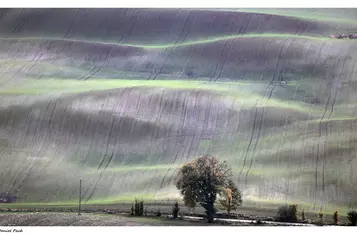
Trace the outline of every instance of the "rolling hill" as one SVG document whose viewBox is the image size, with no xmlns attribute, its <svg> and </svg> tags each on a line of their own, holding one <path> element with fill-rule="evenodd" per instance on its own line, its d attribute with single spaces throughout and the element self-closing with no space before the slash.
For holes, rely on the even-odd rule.
<svg viewBox="0 0 357 234">
<path fill-rule="evenodd" d="M 314 11 L 306 9 L 86 9 L 0 9 L 0 191 L 9 191 L 18 195 L 20 203 L 75 204 L 78 196 L 78 181 L 82 177 L 84 189 L 83 201 L 87 203 L 108 203 L 130 201 L 137 195 L 149 200 L 179 199 L 179 194 L 172 182 L 180 165 L 203 154 L 213 154 L 232 165 L 234 177 L 247 202 L 271 203 L 294 202 L 318 209 L 327 210 L 337 207 L 345 209 L 356 205 L 356 108 L 357 40 L 332 40 L 329 35 L 335 33 L 356 33 L 357 10 L 323 9 Z"/>
</svg>

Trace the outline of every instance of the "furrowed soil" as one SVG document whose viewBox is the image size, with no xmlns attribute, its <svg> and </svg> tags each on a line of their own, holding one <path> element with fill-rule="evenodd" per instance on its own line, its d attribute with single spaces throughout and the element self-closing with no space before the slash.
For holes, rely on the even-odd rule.
<svg viewBox="0 0 357 234">
<path fill-rule="evenodd" d="M 114 205 L 84 205 L 81 216 L 79 216 L 75 207 L 54 207 L 52 206 L 34 207 L 22 209 L 12 208 L 6 209 L 2 208 L 0 211 L 0 226 L 196 226 L 209 225 L 204 219 L 198 220 L 172 220 L 167 218 L 167 215 L 171 215 L 172 210 L 172 206 L 167 204 L 148 204 L 145 206 L 148 212 L 147 217 L 134 217 L 129 215 L 131 206 L 130 204 L 116 204 Z M 251 220 L 251 223 L 241 222 L 233 222 L 217 221 L 212 225 L 247 226 L 255 226 L 255 221 L 259 219 L 263 221 L 273 221 L 278 209 L 269 208 L 249 207 L 247 206 L 239 208 L 236 213 L 232 212 L 231 219 Z M 203 217 L 204 212 L 201 207 L 197 207 L 193 213 L 188 212 L 187 207 L 180 207 L 180 215 L 188 216 Z M 313 223 L 319 220 L 317 213 L 309 212 L 305 212 L 306 219 Z M 331 226 L 333 222 L 332 214 L 324 214 L 324 223 Z M 340 214 L 340 224 L 344 225 L 349 222 L 344 214 Z M 216 217 L 224 219 L 228 218 L 226 213 L 219 212 Z M 154 217 L 159 210 L 163 216 L 160 217 Z M 282 225 L 270 224 L 265 223 L 264 226 L 280 226 Z M 301 211 L 298 211 L 298 218 L 301 218 Z"/>
<path fill-rule="evenodd" d="M 182 225 L 187 226 L 195 224 L 187 221 L 181 221 L 173 223 L 173 221 L 160 219 L 156 218 L 149 218 L 143 217 L 139 218 L 122 216 L 123 215 L 112 215 L 96 213 L 83 213 L 80 215 L 74 212 L 73 213 L 61 212 L 33 212 L 28 213 L 0 213 L 0 226 L 169 226 L 173 225 L 178 226 Z"/>
</svg>

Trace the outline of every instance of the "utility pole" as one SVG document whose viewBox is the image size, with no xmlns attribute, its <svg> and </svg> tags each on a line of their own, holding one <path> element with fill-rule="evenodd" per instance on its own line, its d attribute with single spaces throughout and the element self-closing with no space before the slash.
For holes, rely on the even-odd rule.
<svg viewBox="0 0 357 234">
<path fill-rule="evenodd" d="M 82 179 L 80 179 L 79 190 L 79 202 L 78 211 L 78 215 L 81 215 L 81 191 L 82 183 Z"/>
</svg>

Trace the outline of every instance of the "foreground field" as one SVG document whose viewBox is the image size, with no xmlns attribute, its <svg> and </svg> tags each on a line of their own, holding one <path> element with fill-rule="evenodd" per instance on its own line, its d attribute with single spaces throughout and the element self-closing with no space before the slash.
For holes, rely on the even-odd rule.
<svg viewBox="0 0 357 234">
<path fill-rule="evenodd" d="M 250 221 L 244 222 L 244 220 L 235 222 L 235 220 L 231 220 L 227 221 L 219 220 L 212 224 L 209 224 L 200 218 L 189 217 L 185 217 L 185 220 L 177 219 L 179 220 L 172 220 L 166 217 L 132 217 L 125 215 L 112 215 L 96 213 L 83 213 L 80 215 L 73 213 L 38 212 L 33 213 L 20 213 L 0 214 L 0 226 L 201 226 L 210 225 L 219 226 L 223 225 L 236 226 L 254 226 L 256 225 L 254 221 Z M 268 222 L 260 225 L 269 226 L 279 226 L 279 224 L 269 223 Z M 294 224 L 288 224 L 283 226 L 289 226 Z"/>
<path fill-rule="evenodd" d="M 133 217 L 129 215 L 130 213 L 131 204 L 120 204 L 106 205 L 102 205 L 84 205 L 82 208 L 82 216 L 78 216 L 78 207 L 72 205 L 64 206 L 55 205 L 18 206 L 12 205 L 0 207 L 0 226 L 4 225 L 23 226 L 31 225 L 36 226 L 46 225 L 47 226 L 83 226 L 87 225 L 98 226 L 117 226 L 150 225 L 156 226 L 167 225 L 177 226 L 200 225 L 209 225 L 203 218 L 205 212 L 201 207 L 197 207 L 192 214 L 185 206 L 180 206 L 180 215 L 186 216 L 185 220 L 171 220 L 166 217 L 172 214 L 172 206 L 169 204 L 149 204 L 145 205 L 148 212 L 148 217 Z M 229 218 L 226 213 L 218 212 L 216 216 L 218 220 L 214 225 L 250 226 L 255 224 L 260 218 L 266 226 L 289 226 L 294 224 L 275 222 L 274 218 L 277 214 L 277 207 L 267 208 L 251 206 L 242 206 Z M 305 218 L 310 224 L 319 221 L 318 213 L 310 212 L 305 212 Z M 332 213 L 324 213 L 324 225 L 328 225 L 333 223 Z M 340 217 L 340 224 L 345 225 L 349 223 L 345 213 L 339 211 Z M 155 217 L 158 210 L 162 213 L 162 217 Z M 300 218 L 302 209 L 299 209 L 298 216 Z"/>
<path fill-rule="evenodd" d="M 0 213 L 0 226 L 169 226 L 173 225 L 180 226 L 187 226 L 194 225 L 194 223 L 187 221 L 183 221 L 175 222 L 167 220 L 155 218 L 144 218 L 146 217 L 139 218 L 116 215 L 109 215 L 97 213 L 82 213 L 80 216 L 76 213 L 63 213 L 41 212 L 35 213 Z"/>
</svg>

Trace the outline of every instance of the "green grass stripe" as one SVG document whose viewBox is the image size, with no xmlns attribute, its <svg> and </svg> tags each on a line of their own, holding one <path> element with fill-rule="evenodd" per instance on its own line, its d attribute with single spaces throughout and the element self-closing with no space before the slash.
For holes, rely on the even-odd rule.
<svg viewBox="0 0 357 234">
<path fill-rule="evenodd" d="M 137 193 L 133 194 L 125 194 L 116 196 L 112 196 L 100 198 L 92 199 L 87 202 L 83 202 L 83 204 L 92 205 L 101 205 L 121 203 L 129 203 L 134 202 L 135 198 L 142 199 L 145 201 L 156 201 L 156 198 L 155 200 L 157 194 L 151 193 Z M 71 207 L 77 205 L 78 205 L 78 200 L 70 200 L 66 201 L 44 202 L 21 202 L 5 204 L 0 204 L 0 208 L 10 208 L 23 207 L 21 208 L 32 207 L 41 206 L 56 207 L 60 208 L 61 207 Z"/>
<path fill-rule="evenodd" d="M 269 9 L 248 8 L 244 9 L 211 9 L 209 10 L 216 11 L 236 12 L 247 13 L 252 13 L 272 15 L 290 17 L 299 19 L 303 20 L 316 21 L 333 23 L 340 24 L 350 24 L 354 25 L 357 24 L 357 19 L 354 19 L 339 17 L 337 15 L 327 14 L 329 13 L 322 14 L 320 13 L 314 14 L 311 12 L 304 12 L 304 9 Z M 295 10 L 295 12 L 293 11 L 291 10 Z"/>
<path fill-rule="evenodd" d="M 124 166 L 112 167 L 105 169 L 105 172 L 117 173 L 121 173 L 135 171 L 151 171 L 162 170 L 166 170 L 170 168 L 176 168 L 180 167 L 180 165 L 168 164 L 163 164 L 159 165 L 150 165 L 144 166 L 146 165 L 134 166 Z M 85 173 L 88 174 L 92 174 L 96 172 L 98 170 L 94 168 L 92 169 L 87 169 L 89 170 Z M 103 171 L 104 170 L 99 170 L 99 172 Z"/>
<path fill-rule="evenodd" d="M 272 98 L 268 100 L 266 98 L 256 94 L 248 93 L 239 90 L 235 90 L 235 85 L 243 85 L 247 86 L 252 85 L 252 83 L 246 82 L 220 82 L 192 81 L 172 80 L 168 81 L 164 80 L 146 80 L 104 79 L 96 79 L 82 81 L 76 80 L 69 80 L 48 78 L 50 79 L 24 79 L 21 84 L 14 87 L 9 86 L 0 88 L 0 95 L 30 95 L 74 93 L 79 93 L 93 91 L 100 91 L 119 88 L 139 87 L 152 88 L 182 89 L 195 90 L 203 90 L 212 91 L 225 96 L 229 96 L 238 100 L 240 106 L 275 107 L 285 109 L 289 109 L 305 113 L 314 112 L 320 112 L 323 110 L 318 107 L 311 108 L 311 105 L 301 102 L 286 101 Z"/>
<path fill-rule="evenodd" d="M 131 172 L 150 171 L 161 171 L 165 172 L 165 170 L 172 169 L 173 171 L 177 169 L 178 171 L 184 164 L 179 165 L 177 164 L 162 164 L 160 165 L 150 165 L 144 166 L 146 165 L 132 166 L 120 166 L 108 168 L 105 171 L 105 173 L 115 173 L 117 174 Z M 301 172 L 297 169 L 293 171 L 289 170 L 289 171 L 284 168 L 279 168 L 281 169 L 270 167 L 264 167 L 254 168 L 254 167 L 249 170 L 249 175 L 261 176 L 265 176 L 284 175 L 295 172 L 297 174 Z M 241 170 L 245 174 L 248 170 L 248 168 L 243 168 L 243 171 L 241 165 L 233 166 L 231 168 L 234 175 L 238 175 Z M 88 174 L 94 174 L 97 170 L 94 168 L 88 168 L 85 173 Z M 229 163 L 229 159 L 220 157 L 221 160 L 227 160 Z M 100 173 L 104 170 L 100 170 L 98 172 Z"/>
<path fill-rule="evenodd" d="M 319 210 L 313 211 L 313 202 L 306 202 L 299 200 L 291 200 L 273 199 L 275 200 L 267 199 L 262 199 L 252 196 L 247 196 L 244 201 L 244 207 L 263 208 L 278 209 L 279 206 L 289 204 L 298 204 L 298 211 L 301 212 L 302 210 L 319 213 Z M 83 203 L 83 205 L 103 205 L 126 204 L 130 204 L 134 202 L 135 198 L 142 199 L 146 203 L 155 203 L 160 204 L 161 199 L 155 199 L 156 194 L 131 194 L 104 198 L 91 200 L 86 203 Z M 78 201 L 73 200 L 73 201 L 45 202 L 14 203 L 4 204 L 0 204 L 0 208 L 10 208 L 14 209 L 25 208 L 46 208 L 76 208 L 78 205 Z M 327 214 L 331 214 L 335 211 L 339 212 L 341 216 L 344 216 L 349 210 L 347 206 L 330 204 L 325 204 L 322 213 Z M 169 198 L 164 200 L 176 201 L 178 198 Z"/>
<path fill-rule="evenodd" d="M 124 46 L 140 48 L 147 49 L 164 49 L 178 47 L 195 45 L 212 43 L 227 40 L 237 39 L 244 38 L 270 38 L 277 39 L 282 38 L 282 39 L 286 38 L 290 38 L 310 40 L 317 40 L 324 41 L 328 40 L 331 41 L 340 42 L 344 40 L 331 39 L 331 38 L 322 36 L 318 37 L 300 35 L 290 34 L 266 33 L 259 34 L 255 34 L 251 34 L 237 35 L 229 35 L 207 38 L 209 39 L 204 39 L 192 41 L 187 41 L 182 43 L 176 44 L 172 43 L 168 44 L 153 45 L 137 44 L 120 44 L 116 42 L 103 42 L 86 40 L 72 39 L 66 39 L 43 37 L 44 38 L 34 37 L 21 37 L 23 38 L 12 37 L 0 38 L 0 40 L 8 40 L 13 41 L 17 40 L 21 41 L 32 40 L 46 40 L 63 41 L 74 42 L 91 43 L 108 45 L 117 46 Z"/>
</svg>

